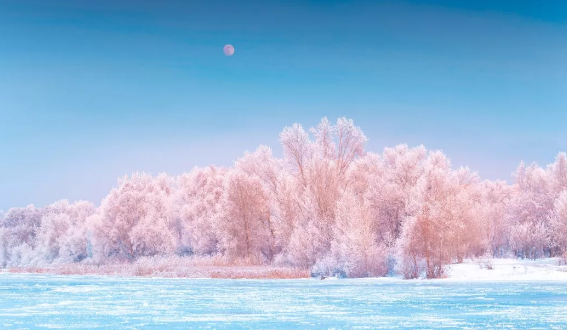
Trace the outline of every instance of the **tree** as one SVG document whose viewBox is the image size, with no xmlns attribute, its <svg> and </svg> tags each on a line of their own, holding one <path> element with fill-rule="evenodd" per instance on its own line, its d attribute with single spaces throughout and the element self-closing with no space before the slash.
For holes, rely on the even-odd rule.
<svg viewBox="0 0 567 330">
<path fill-rule="evenodd" d="M 553 185 L 551 179 L 550 172 L 543 169 L 535 164 L 525 167 L 522 162 L 515 173 L 516 186 L 517 192 L 511 202 L 510 211 L 510 216 L 512 220 L 510 242 L 516 256 L 521 257 L 536 258 L 551 254 L 549 247 L 548 235 L 550 228 L 549 220 L 553 207 L 554 200 Z"/>
<path fill-rule="evenodd" d="M 480 219 L 485 219 L 481 224 L 483 227 L 483 238 L 486 245 L 493 257 L 502 257 L 509 249 L 509 244 L 511 225 L 511 219 L 508 215 L 509 209 L 511 202 L 514 198 L 515 190 L 504 181 L 483 181 L 480 188 L 482 196 L 481 197 L 482 201 L 480 207 Z"/>
<path fill-rule="evenodd" d="M 305 186 L 306 182 L 305 171 L 306 162 L 311 158 L 313 147 L 308 135 L 300 124 L 296 123 L 290 127 L 285 127 L 283 131 L 280 134 L 280 141 L 282 145 L 284 154 L 284 158 L 287 163 L 292 165 L 297 173 L 300 180 Z"/>
<path fill-rule="evenodd" d="M 284 161 L 291 166 L 290 171 L 302 185 L 297 186 L 298 192 L 294 195 L 301 198 L 296 204 L 300 209 L 299 215 L 300 219 L 295 223 L 287 249 L 287 259 L 292 263 L 310 267 L 317 259 L 324 257 L 330 248 L 335 217 L 336 204 L 340 195 L 340 188 L 345 184 L 346 174 L 353 163 L 360 157 L 364 155 L 364 146 L 367 140 L 361 130 L 353 124 L 352 120 L 340 118 L 334 126 L 324 117 L 317 127 L 309 129 L 315 138 L 313 142 L 300 125 L 295 124 L 291 127 L 286 127 L 280 135 L 280 139 L 284 152 Z M 306 244 L 312 244 L 307 249 Z"/>
<path fill-rule="evenodd" d="M 101 218 L 93 221 L 98 223 L 98 228 L 107 228 L 107 232 L 103 233 L 107 238 L 107 248 L 105 248 L 106 257 L 115 257 L 121 259 L 133 260 L 140 256 L 149 256 L 157 254 L 172 254 L 174 243 L 173 227 L 167 213 L 167 200 L 171 194 L 170 179 L 164 173 L 156 178 L 144 173 L 135 173 L 130 177 L 125 177 L 119 180 L 119 187 L 112 190 L 110 194 L 101 203 L 99 214 Z"/>
<path fill-rule="evenodd" d="M 379 226 L 379 231 L 383 241 L 389 246 L 393 247 L 396 239 L 400 236 L 402 224 L 405 218 L 412 215 L 414 212 L 408 209 L 411 193 L 416 187 L 420 178 L 423 176 L 427 157 L 427 152 L 423 146 L 409 149 L 407 145 L 399 145 L 394 148 L 385 148 L 382 158 L 383 162 L 383 174 L 374 177 L 367 193 L 367 197 L 371 205 L 371 211 Z"/>
<path fill-rule="evenodd" d="M 185 173 L 177 178 L 177 190 L 172 197 L 171 208 L 174 231 L 177 238 L 177 253 L 183 255 L 187 254 L 206 255 L 212 255 L 219 251 L 219 239 L 218 226 L 222 199 L 224 194 L 227 169 L 218 167 L 211 166 L 204 168 L 196 168 L 189 173 Z"/>
<path fill-rule="evenodd" d="M 361 197 L 356 195 L 348 189 L 342 196 L 337 204 L 337 214 L 336 225 L 334 228 L 334 238 L 332 244 L 332 252 L 340 269 L 349 277 L 384 276 L 388 271 L 386 247 L 380 242 L 376 225 L 370 216 L 369 203 Z"/>
<path fill-rule="evenodd" d="M 550 239 L 552 248 L 554 249 L 555 255 L 561 255 L 565 256 L 567 252 L 567 188 L 561 194 L 554 204 L 554 209 L 550 219 L 551 225 L 551 235 Z"/>
<path fill-rule="evenodd" d="M 551 172 L 551 176 L 552 184 L 554 192 L 556 198 L 565 190 L 567 189 L 567 155 L 564 151 L 556 155 L 555 162 L 548 166 L 548 171 Z"/>
<path fill-rule="evenodd" d="M 466 206 L 469 196 L 464 187 L 473 183 L 475 179 L 471 178 L 464 180 L 470 174 L 451 170 L 449 161 L 444 154 L 438 151 L 429 153 L 424 174 L 419 180 L 410 197 L 412 214 L 405 219 L 402 225 L 402 234 L 397 244 L 399 261 L 402 271 L 406 277 L 417 277 L 423 269 L 427 278 L 437 278 L 443 275 L 445 266 L 453 260 L 461 261 L 469 252 L 468 248 L 476 236 L 466 237 L 465 232 L 474 226 L 474 216 L 468 213 L 470 209 Z"/>
<path fill-rule="evenodd" d="M 337 156 L 336 154 L 337 169 L 340 175 L 344 175 L 350 165 L 356 158 L 364 155 L 365 151 L 365 146 L 368 140 L 367 138 L 359 127 L 354 126 L 352 119 L 347 119 L 343 117 L 338 119 L 335 128 L 337 140 Z"/>
<path fill-rule="evenodd" d="M 219 225 L 221 245 L 224 252 L 233 257 L 251 258 L 256 262 L 264 262 L 271 261 L 274 253 L 273 248 L 274 244 L 273 231 L 270 224 L 270 212 L 268 195 L 259 177 L 249 175 L 239 170 L 232 170 L 227 177 L 223 202 L 223 214 Z"/>
<path fill-rule="evenodd" d="M 34 253 L 35 257 L 34 262 L 40 264 L 56 262 L 59 263 L 69 263 L 81 261 L 87 257 L 86 218 L 94 214 L 96 209 L 92 203 L 84 201 L 79 201 L 71 204 L 68 200 L 62 200 L 49 205 L 44 209 L 37 235 L 36 245 L 34 249 Z"/>
<path fill-rule="evenodd" d="M 30 205 L 24 208 L 11 208 L 4 214 L 0 228 L 0 266 L 5 267 L 26 265 L 30 263 L 33 257 L 32 251 L 36 244 L 37 229 L 39 228 L 44 211 L 33 206 L 34 205 Z"/>
</svg>

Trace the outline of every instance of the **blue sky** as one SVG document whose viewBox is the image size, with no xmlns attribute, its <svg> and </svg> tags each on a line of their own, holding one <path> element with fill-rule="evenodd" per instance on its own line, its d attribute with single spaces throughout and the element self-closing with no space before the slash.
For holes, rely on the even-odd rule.
<svg viewBox="0 0 567 330">
<path fill-rule="evenodd" d="M 324 115 L 333 120 L 342 115 L 353 119 L 369 137 L 368 150 L 377 152 L 400 143 L 444 150 L 455 166 L 468 165 L 486 179 L 507 179 L 520 161 L 548 164 L 559 151 L 567 150 L 567 2 L 563 1 L 337 1 L 264 0 L 154 1 L 1 0 L 0 5 L 0 209 L 31 204 L 42 206 L 62 198 L 91 200 L 97 205 L 122 175 L 137 171 L 181 173 L 206 164 L 229 165 L 246 150 L 253 150 L 260 144 L 270 145 L 279 156 L 278 132 L 297 121 L 308 127 L 316 124 Z M 227 42 L 235 46 L 235 56 L 226 57 L 221 50 Z"/>
</svg>

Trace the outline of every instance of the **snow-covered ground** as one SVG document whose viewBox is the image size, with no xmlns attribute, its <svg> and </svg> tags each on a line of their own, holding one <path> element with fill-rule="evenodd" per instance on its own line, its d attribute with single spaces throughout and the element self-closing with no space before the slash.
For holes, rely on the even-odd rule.
<svg viewBox="0 0 567 330">
<path fill-rule="evenodd" d="M 567 267 L 558 258 L 550 258 L 546 259 L 533 260 L 521 259 L 495 259 L 473 260 L 467 260 L 461 264 L 455 264 L 448 266 L 446 274 L 448 280 L 461 280 L 470 281 L 474 280 L 489 281 L 567 281 Z"/>
<path fill-rule="evenodd" d="M 567 285 L 562 281 L 510 281 L 506 282 L 425 280 L 406 281 L 395 279 L 345 279 L 326 281 L 312 279 L 268 280 L 195 279 L 65 275 L 0 273 L 0 329 L 149 329 L 417 329 L 564 329 L 567 322 Z"/>
</svg>

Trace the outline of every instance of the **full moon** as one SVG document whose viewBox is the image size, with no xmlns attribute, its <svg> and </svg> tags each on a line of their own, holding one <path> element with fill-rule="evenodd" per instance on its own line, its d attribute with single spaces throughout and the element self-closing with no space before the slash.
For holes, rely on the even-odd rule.
<svg viewBox="0 0 567 330">
<path fill-rule="evenodd" d="M 224 46 L 223 51 L 226 56 L 232 56 L 234 53 L 234 47 L 232 45 L 228 44 Z"/>
</svg>

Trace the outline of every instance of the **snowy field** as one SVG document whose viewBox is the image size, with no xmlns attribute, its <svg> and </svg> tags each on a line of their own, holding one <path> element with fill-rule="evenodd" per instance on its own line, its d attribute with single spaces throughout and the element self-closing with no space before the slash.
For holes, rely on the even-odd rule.
<svg viewBox="0 0 567 330">
<path fill-rule="evenodd" d="M 567 281 L 464 281 L 467 268 L 474 266 L 465 264 L 456 267 L 460 277 L 446 280 L 353 279 L 245 280 L 209 279 L 182 279 L 24 274 L 0 273 L 0 329 L 189 329 L 193 328 L 214 329 L 453 329 L 565 329 L 567 324 Z"/>
<path fill-rule="evenodd" d="M 468 260 L 461 264 L 456 264 L 448 266 L 447 273 L 448 279 L 458 281 L 524 281 L 563 281 L 567 284 L 567 267 L 562 260 L 555 258 L 548 258 L 546 259 L 529 260 L 513 259 L 502 259 Z"/>
</svg>

